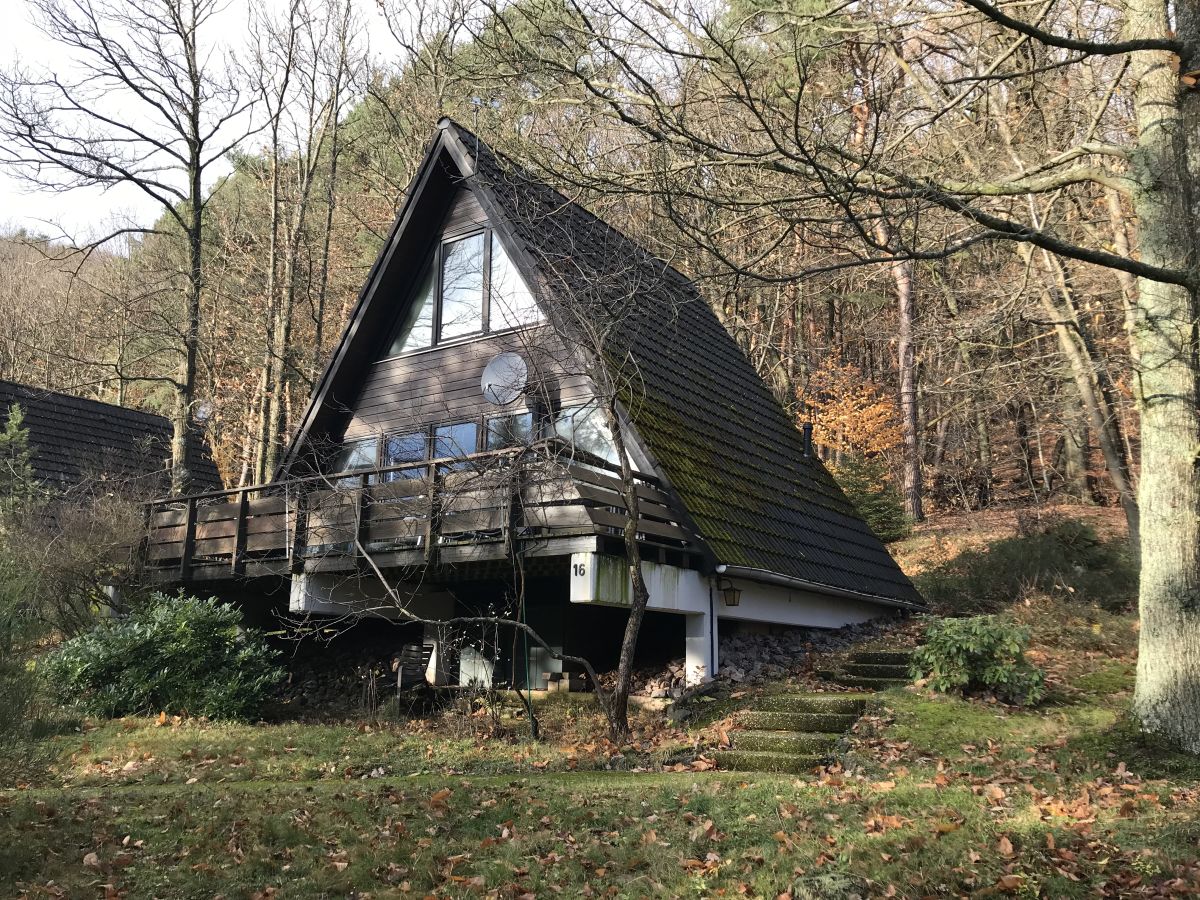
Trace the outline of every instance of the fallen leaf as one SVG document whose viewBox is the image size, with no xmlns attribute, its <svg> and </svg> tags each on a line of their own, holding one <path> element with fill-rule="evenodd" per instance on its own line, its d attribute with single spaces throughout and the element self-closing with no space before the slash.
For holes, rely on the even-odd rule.
<svg viewBox="0 0 1200 900">
<path fill-rule="evenodd" d="M 1007 859 L 1013 858 L 1016 854 L 1011 840 L 1006 836 L 1001 836 L 997 846 L 997 850 L 1000 856 Z"/>
</svg>

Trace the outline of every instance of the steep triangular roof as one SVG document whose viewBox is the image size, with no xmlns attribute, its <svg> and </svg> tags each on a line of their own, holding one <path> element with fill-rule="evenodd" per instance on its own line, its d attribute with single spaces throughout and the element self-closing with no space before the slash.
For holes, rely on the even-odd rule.
<svg viewBox="0 0 1200 900">
<path fill-rule="evenodd" d="M 609 289 L 614 307 L 636 294 L 637 307 L 623 318 L 606 349 L 615 357 L 632 360 L 638 372 L 638 395 L 626 405 L 642 442 L 683 504 L 718 563 L 775 574 L 829 589 L 910 604 L 922 602 L 918 594 L 815 456 L 805 453 L 804 439 L 689 279 L 577 204 L 531 176 L 459 125 L 443 119 L 400 213 L 285 458 L 284 470 L 301 460 L 306 440 L 351 403 L 369 354 L 367 346 L 399 314 L 394 305 L 372 303 L 394 267 L 420 258 L 429 238 L 406 235 L 407 226 L 444 201 L 446 178 L 472 190 L 528 281 L 591 298 Z"/>
</svg>

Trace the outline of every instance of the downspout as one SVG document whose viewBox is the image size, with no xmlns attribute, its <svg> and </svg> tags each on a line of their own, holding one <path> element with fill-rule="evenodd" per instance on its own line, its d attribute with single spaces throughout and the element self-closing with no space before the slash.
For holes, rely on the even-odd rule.
<svg viewBox="0 0 1200 900">
<path fill-rule="evenodd" d="M 820 584 L 766 570 L 741 566 L 720 564 L 715 567 L 716 574 L 743 578 L 761 583 L 772 584 L 832 596 L 858 600 L 888 607 L 917 611 L 925 609 L 923 604 L 854 591 Z"/>
<path fill-rule="evenodd" d="M 717 655 L 717 618 L 715 612 L 715 607 L 713 589 L 713 582 L 710 577 L 709 582 L 710 644 L 710 657 L 714 662 L 713 670 L 719 670 L 719 659 Z M 717 671 L 710 673 L 710 678 L 716 678 Z"/>
</svg>

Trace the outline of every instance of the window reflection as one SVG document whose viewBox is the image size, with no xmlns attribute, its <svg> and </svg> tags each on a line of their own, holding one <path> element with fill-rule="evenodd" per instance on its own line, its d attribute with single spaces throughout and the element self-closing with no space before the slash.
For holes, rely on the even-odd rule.
<svg viewBox="0 0 1200 900">
<path fill-rule="evenodd" d="M 372 469 L 376 467 L 377 439 L 369 438 L 345 443 L 335 459 L 333 466 L 334 472 L 352 472 Z M 336 485 L 340 487 L 353 487 L 361 484 L 361 479 L 357 477 L 348 477 L 337 480 Z"/>
<path fill-rule="evenodd" d="M 603 412 L 594 402 L 583 406 L 562 408 L 555 418 L 554 428 L 557 435 L 570 444 L 573 448 L 595 456 L 615 465 L 619 461 L 611 433 L 605 421 Z"/>
<path fill-rule="evenodd" d="M 445 245 L 443 249 L 443 280 L 440 337 L 444 339 L 481 332 L 483 328 L 483 294 L 484 234 L 477 234 Z"/>
<path fill-rule="evenodd" d="M 473 422 L 461 422 L 436 427 L 434 431 L 433 457 L 438 458 L 449 458 L 462 457 L 475 452 L 477 445 L 477 425 Z M 445 464 L 439 467 L 440 471 L 458 471 L 466 468 L 468 464 L 464 462 Z"/>
<path fill-rule="evenodd" d="M 499 240 L 493 231 L 491 238 L 491 253 L 490 328 L 494 331 L 518 327 L 538 322 L 542 318 L 540 309 Z"/>
<path fill-rule="evenodd" d="M 486 450 L 498 450 L 513 447 L 525 446 L 533 441 L 533 417 L 531 413 L 494 417 L 487 421 Z"/>
<path fill-rule="evenodd" d="M 388 351 L 388 356 L 393 356 L 407 351 L 429 347 L 432 341 L 436 286 L 435 271 L 431 265 L 422 280 L 406 315 L 394 337 Z"/>
<path fill-rule="evenodd" d="M 384 467 L 419 462 L 426 458 L 427 438 L 425 432 L 415 432 L 411 433 L 387 436 L 384 441 L 382 466 Z M 425 470 L 422 466 L 385 473 L 383 477 L 386 482 L 406 479 L 418 479 L 424 476 Z"/>
</svg>

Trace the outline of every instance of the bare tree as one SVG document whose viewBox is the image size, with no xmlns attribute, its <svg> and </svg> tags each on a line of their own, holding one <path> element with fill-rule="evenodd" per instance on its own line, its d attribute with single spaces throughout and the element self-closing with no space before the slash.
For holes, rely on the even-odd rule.
<svg viewBox="0 0 1200 900">
<path fill-rule="evenodd" d="M 176 374 L 170 379 L 174 395 L 172 454 L 173 484 L 178 491 L 186 485 L 188 449 L 193 440 L 202 295 L 205 279 L 203 239 L 208 170 L 253 130 L 250 113 L 255 100 L 236 82 L 228 46 L 217 39 L 224 26 L 220 0 L 27 0 L 41 32 L 69 53 L 72 67 L 66 71 L 37 71 L 17 66 L 0 75 L 0 132 L 5 139 L 0 161 L 40 188 L 58 191 L 129 184 L 159 205 L 164 219 L 150 227 L 132 223 L 86 244 L 85 253 L 123 233 L 160 234 L 180 242 L 183 259 L 175 318 L 178 338 Z"/>
<path fill-rule="evenodd" d="M 680 233 L 749 274 L 770 280 L 791 280 L 804 272 L 760 269 L 737 262 L 697 212 L 709 203 L 786 234 L 801 224 L 845 249 L 825 270 L 904 259 L 931 261 L 994 241 L 1014 242 L 1137 279 L 1133 336 L 1142 430 L 1141 523 L 1141 647 L 1135 705 L 1142 725 L 1200 753 L 1200 617 L 1200 469 L 1194 460 L 1200 433 L 1196 336 L 1200 156 L 1195 147 L 1194 123 L 1200 119 L 1200 94 L 1175 73 L 1200 70 L 1200 5 L 1194 0 L 1126 0 L 1118 8 L 1099 5 L 1082 38 L 1070 33 L 1081 26 L 1066 9 L 1050 6 L 1030 23 L 1013 7 L 972 0 L 953 10 L 883 4 L 805 12 L 781 10 L 732 19 L 699 4 L 570 3 L 564 15 L 557 4 L 521 4 L 498 12 L 507 45 L 560 80 L 561 88 L 537 99 L 588 110 L 621 131 L 646 165 L 642 172 L 622 172 L 628 191 L 655 190 Z M 995 82 L 1019 83 L 1010 70 L 1022 58 L 1028 70 L 1096 73 L 1127 86 L 1129 116 L 1113 103 L 1102 107 L 1099 135 L 1090 136 L 1089 121 L 1055 136 L 1054 145 L 1019 166 L 989 158 L 986 171 L 965 170 L 952 124 L 960 108 L 985 116 Z M 1125 195 L 1138 221 L 1137 250 L 1128 255 L 1086 233 L 1032 221 L 1022 208 L 1028 199 L 1062 190 L 1081 199 L 1112 189 Z M 556 160 L 565 177 L 618 190 L 595 157 Z M 923 218 L 924 227 L 905 231 L 901 246 L 884 246 L 872 229 L 881 212 L 893 223 Z M 586 66 L 567 65 L 545 23 L 593 49 Z M 861 152 L 853 149 L 854 105 L 865 100 L 871 119 Z M 761 172 L 759 197 L 746 197 L 736 179 L 722 181 L 718 172 Z M 876 77 L 851 83 L 838 71 L 865 59 Z M 919 78 L 897 77 L 905 67 L 919 70 Z M 514 54 L 497 40 L 496 52 Z"/>
</svg>

